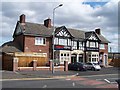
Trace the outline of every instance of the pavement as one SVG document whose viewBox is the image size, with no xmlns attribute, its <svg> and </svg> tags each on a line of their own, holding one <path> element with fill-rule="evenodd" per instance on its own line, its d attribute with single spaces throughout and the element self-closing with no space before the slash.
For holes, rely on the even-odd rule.
<svg viewBox="0 0 120 90">
<path fill-rule="evenodd" d="M 6 71 L 4 70 L 0 71 L 0 72 L 2 75 L 2 77 L 0 77 L 1 80 L 17 80 L 20 79 L 18 80 L 22 79 L 20 80 L 26 79 L 26 80 L 30 79 L 28 80 L 32 79 L 30 80 L 35 79 L 45 79 L 60 78 L 73 77 L 79 75 L 80 74 L 80 76 L 84 75 L 83 76 L 87 74 L 91 75 L 94 74 L 92 75 L 96 74 L 94 75 L 98 74 L 105 73 L 106 72 L 107 74 L 107 68 L 104 69 L 102 69 L 101 72 L 93 72 L 92 71 L 90 72 L 84 72 L 84 71 L 79 73 L 79 74 L 77 73 L 79 72 L 73 71 L 55 71 L 53 74 L 52 71 L 43 70 L 35 71 L 19 71 L 15 72 L 11 71 Z M 113 70 L 111 68 L 112 71 L 110 72 L 114 71 L 114 67 Z M 107 67 L 110 68 L 112 67 Z M 116 72 L 116 69 L 115 70 Z"/>
<path fill-rule="evenodd" d="M 2 75 L 1 79 L 0 80 L 1 81 L 6 81 L 4 82 L 3 82 L 3 86 L 8 87 L 13 87 L 12 83 L 13 84 L 17 86 L 14 87 L 18 87 L 18 86 L 22 87 L 26 85 L 26 87 L 29 86 L 30 88 L 29 84 L 31 84 L 31 87 L 34 87 L 35 84 L 35 87 L 41 87 L 43 86 L 39 86 L 42 85 L 44 86 L 44 84 L 50 87 L 53 82 L 53 87 L 54 85 L 54 84 L 64 87 L 65 87 L 66 83 L 65 85 L 66 82 L 68 86 L 72 85 L 74 87 L 79 87 L 94 88 L 92 87 L 99 88 L 113 88 L 113 90 L 117 90 L 118 86 L 117 83 L 109 83 L 104 80 L 103 81 L 101 77 L 105 77 L 106 75 L 106 77 L 110 76 L 109 78 L 113 77 L 111 75 L 116 73 L 119 71 L 117 71 L 118 69 L 117 68 L 107 67 L 105 68 L 103 68 L 100 72 L 98 71 L 86 71 L 88 72 L 82 71 L 81 72 L 75 71 L 55 71 L 53 74 L 52 71 L 43 70 L 39 71 L 20 71 L 16 72 L 10 71 L 0 71 L 0 72 Z M 98 80 L 98 75 L 101 80 Z M 25 79 L 25 83 L 24 81 Z M 30 83 L 29 81 L 30 79 Z M 39 84 L 40 82 L 40 85 Z M 114 89 L 115 88 L 117 89 Z"/>
<path fill-rule="evenodd" d="M 75 72 L 67 71 L 68 72 L 64 71 L 56 71 L 53 73 L 50 71 L 42 70 L 40 71 L 20 71 L 16 72 L 10 71 L 1 71 L 2 73 L 2 78 L 0 79 L 5 80 L 16 80 L 20 79 L 18 80 L 22 79 L 20 80 L 26 79 L 24 80 L 38 79 L 45 79 L 60 78 L 64 78 L 68 77 L 75 76 Z"/>
</svg>

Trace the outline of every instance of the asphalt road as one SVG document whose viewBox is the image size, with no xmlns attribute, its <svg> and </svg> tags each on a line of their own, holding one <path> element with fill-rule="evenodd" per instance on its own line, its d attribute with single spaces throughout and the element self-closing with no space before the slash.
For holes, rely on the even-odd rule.
<svg viewBox="0 0 120 90">
<path fill-rule="evenodd" d="M 119 72 L 118 68 L 102 68 L 102 70 L 100 71 L 87 71 L 83 72 L 77 71 L 70 71 L 73 72 L 78 76 L 73 77 L 56 79 L 55 78 L 51 79 L 41 80 L 14 80 L 3 81 L 2 84 L 2 88 L 117 88 L 118 87 L 116 82 L 114 81 L 119 78 L 118 73 Z M 115 90 L 117 89 L 113 89 Z"/>
<path fill-rule="evenodd" d="M 120 68 L 112 67 L 108 67 L 110 68 L 103 68 L 99 71 L 94 71 L 90 70 L 86 71 L 72 71 L 74 72 L 79 76 L 93 75 L 97 75 L 106 74 L 119 74 L 120 72 Z"/>
<path fill-rule="evenodd" d="M 74 81 L 63 80 L 61 79 L 57 80 L 59 79 L 54 79 L 52 80 L 28 80 L 22 81 L 24 80 L 20 81 L 5 81 L 3 82 L 3 86 L 1 87 L 6 88 L 84 88 L 84 86 L 82 86 L 73 82 Z"/>
</svg>

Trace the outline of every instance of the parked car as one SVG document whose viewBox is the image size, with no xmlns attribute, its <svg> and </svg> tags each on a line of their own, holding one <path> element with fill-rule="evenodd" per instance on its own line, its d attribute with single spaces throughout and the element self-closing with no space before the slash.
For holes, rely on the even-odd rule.
<svg viewBox="0 0 120 90">
<path fill-rule="evenodd" d="M 88 70 L 87 69 L 85 64 L 80 62 L 74 62 L 76 63 L 72 63 L 68 64 L 68 69 L 71 70 L 84 71 Z"/>
<path fill-rule="evenodd" d="M 95 71 L 96 70 L 101 70 L 100 64 L 99 66 L 98 63 L 94 62 L 88 62 L 87 64 L 86 62 L 87 68 L 88 69 L 90 69 Z"/>
</svg>

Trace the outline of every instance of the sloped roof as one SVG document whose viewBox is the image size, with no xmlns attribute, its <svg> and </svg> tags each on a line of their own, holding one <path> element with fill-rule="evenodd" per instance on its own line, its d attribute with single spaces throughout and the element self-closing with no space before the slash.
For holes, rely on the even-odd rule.
<svg viewBox="0 0 120 90">
<path fill-rule="evenodd" d="M 80 38 L 85 39 L 85 32 L 80 30 L 72 29 L 68 28 L 68 30 L 71 34 L 72 36 L 79 39 Z"/>
<path fill-rule="evenodd" d="M 96 32 L 96 34 L 101 41 L 101 43 L 109 43 L 111 42 L 107 40 L 104 36 L 100 35 L 99 36 Z"/>
<path fill-rule="evenodd" d="M 24 35 L 29 35 L 38 36 L 36 35 L 41 36 L 47 37 L 48 35 L 48 37 L 52 36 L 53 31 L 53 27 L 49 28 L 48 28 L 42 24 L 33 23 L 27 22 L 26 23 L 25 27 L 23 27 L 19 22 L 18 20 L 18 22 L 19 24 L 23 30 L 22 30 Z M 64 26 L 60 26 L 62 27 L 57 27 L 55 32 L 60 30 L 61 28 L 65 27 L 70 33 L 74 38 L 79 39 L 84 39 L 90 35 L 90 34 L 94 32 L 102 42 L 103 43 L 110 43 L 104 36 L 100 35 L 99 35 L 93 31 L 89 32 L 87 32 L 80 30 L 75 29 L 67 28 Z M 25 28 L 25 31 L 24 29 Z"/>
<path fill-rule="evenodd" d="M 27 35 L 38 35 L 51 36 L 53 31 L 53 28 L 48 28 L 43 25 L 44 24 L 39 24 L 26 22 L 25 29 L 25 30 L 24 34 Z"/>
<path fill-rule="evenodd" d="M 4 43 L 1 47 L 2 48 L 2 52 L 7 53 L 19 52 L 23 52 L 22 51 L 19 47 L 20 46 L 16 44 L 12 41 Z"/>
</svg>

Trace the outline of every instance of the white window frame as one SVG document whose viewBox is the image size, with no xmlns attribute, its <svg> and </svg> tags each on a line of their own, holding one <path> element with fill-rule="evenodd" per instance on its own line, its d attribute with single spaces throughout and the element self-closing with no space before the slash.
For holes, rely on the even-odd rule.
<svg viewBox="0 0 120 90">
<path fill-rule="evenodd" d="M 90 42 L 90 47 L 96 47 L 95 44 L 95 42 Z"/>
<path fill-rule="evenodd" d="M 60 39 L 56 38 L 54 40 L 54 44 L 58 44 L 59 40 Z"/>
<path fill-rule="evenodd" d="M 59 45 L 66 45 L 67 47 L 67 39 L 59 38 Z"/>
<path fill-rule="evenodd" d="M 46 38 L 43 38 L 43 37 L 35 37 L 35 45 L 46 45 Z M 44 41 L 45 40 L 45 41 Z M 45 42 L 45 43 L 44 43 Z"/>
<path fill-rule="evenodd" d="M 105 49 L 105 45 L 104 44 L 100 44 L 100 49 Z"/>
<path fill-rule="evenodd" d="M 77 41 L 72 41 L 72 49 L 77 49 Z"/>
</svg>

